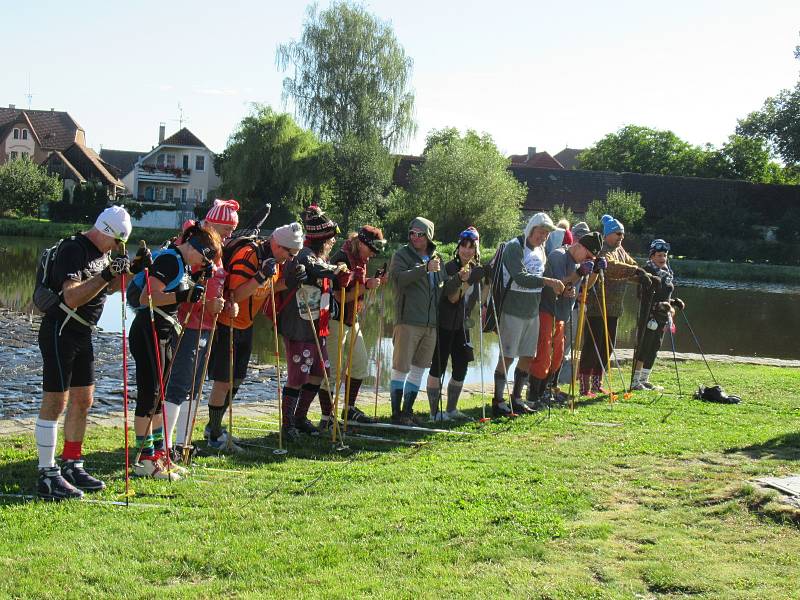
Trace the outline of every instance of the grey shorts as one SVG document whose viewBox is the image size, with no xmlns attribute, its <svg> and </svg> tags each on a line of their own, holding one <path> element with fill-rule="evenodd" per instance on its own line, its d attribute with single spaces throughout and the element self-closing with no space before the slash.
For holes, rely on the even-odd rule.
<svg viewBox="0 0 800 600">
<path fill-rule="evenodd" d="M 503 353 L 506 358 L 527 357 L 535 357 L 538 340 L 539 328 L 539 315 L 529 319 L 518 317 L 505 313 L 500 316 L 498 331 L 502 344 Z"/>
</svg>

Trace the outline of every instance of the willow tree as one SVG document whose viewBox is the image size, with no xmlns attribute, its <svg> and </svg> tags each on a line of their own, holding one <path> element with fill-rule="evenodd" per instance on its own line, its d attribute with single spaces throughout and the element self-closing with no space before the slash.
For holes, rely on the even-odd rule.
<svg viewBox="0 0 800 600">
<path fill-rule="evenodd" d="M 413 118 L 414 95 L 410 87 L 412 61 L 397 40 L 390 24 L 380 20 L 360 6 L 347 2 L 335 2 L 328 8 L 319 12 L 316 4 L 309 6 L 301 38 L 279 46 L 277 52 L 277 66 L 284 71 L 289 71 L 283 82 L 283 100 L 294 104 L 298 118 L 324 141 L 332 143 L 334 155 L 340 157 L 334 163 L 352 162 L 354 153 L 361 149 L 366 153 L 360 161 L 366 169 L 391 169 L 389 161 L 375 160 L 373 154 L 377 151 L 384 153 L 401 148 L 417 130 Z M 359 208 L 374 202 L 374 181 L 387 180 L 386 173 L 362 178 L 366 183 L 364 188 L 353 188 L 352 181 L 339 189 L 347 189 L 346 193 L 337 194 L 336 205 L 344 226 L 349 227 L 349 215 L 360 212 Z"/>
</svg>

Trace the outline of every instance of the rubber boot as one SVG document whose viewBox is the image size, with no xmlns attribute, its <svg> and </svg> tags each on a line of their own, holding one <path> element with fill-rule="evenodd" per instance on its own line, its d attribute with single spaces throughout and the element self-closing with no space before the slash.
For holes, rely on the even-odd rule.
<svg viewBox="0 0 800 600">
<path fill-rule="evenodd" d="M 391 391 L 391 408 L 392 412 L 391 417 L 391 423 L 399 423 L 401 418 L 401 409 L 403 398 L 403 389 L 397 389 Z"/>
<path fill-rule="evenodd" d="M 418 426 L 419 424 L 414 416 L 413 406 L 419 391 L 413 391 L 411 392 L 407 392 L 403 397 L 401 421 L 402 424 L 412 426 Z"/>
</svg>

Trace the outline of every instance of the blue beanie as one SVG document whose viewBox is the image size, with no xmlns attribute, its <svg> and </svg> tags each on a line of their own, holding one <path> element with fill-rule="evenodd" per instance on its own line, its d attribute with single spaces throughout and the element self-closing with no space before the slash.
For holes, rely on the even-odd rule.
<svg viewBox="0 0 800 600">
<path fill-rule="evenodd" d="M 624 227 L 621 222 L 610 215 L 607 214 L 602 216 L 601 220 L 603 228 L 603 233 L 604 237 L 616 232 L 620 232 L 624 233 Z"/>
</svg>

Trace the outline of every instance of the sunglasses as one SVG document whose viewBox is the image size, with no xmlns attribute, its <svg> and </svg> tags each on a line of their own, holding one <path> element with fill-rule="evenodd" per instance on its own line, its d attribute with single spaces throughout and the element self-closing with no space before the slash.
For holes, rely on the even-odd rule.
<svg viewBox="0 0 800 600">
<path fill-rule="evenodd" d="M 474 231 L 468 229 L 463 231 L 459 235 L 460 240 L 466 239 L 475 241 L 479 240 L 478 234 Z"/>
<path fill-rule="evenodd" d="M 204 261 L 204 264 L 212 263 L 216 255 L 214 249 L 203 245 L 199 239 L 192 237 L 188 241 L 192 248 L 194 248 L 202 257 Z"/>
<path fill-rule="evenodd" d="M 281 250 L 282 249 L 288 253 L 290 257 L 295 257 L 299 254 L 299 250 L 295 249 L 291 249 L 284 246 L 280 246 Z"/>
<path fill-rule="evenodd" d="M 426 236 L 425 232 L 413 231 L 413 230 L 409 232 L 409 236 L 411 237 L 418 238 L 422 238 Z"/>
<path fill-rule="evenodd" d="M 667 243 L 662 241 L 658 241 L 651 244 L 650 248 L 651 252 L 665 252 L 669 253 L 672 247 Z"/>
</svg>

